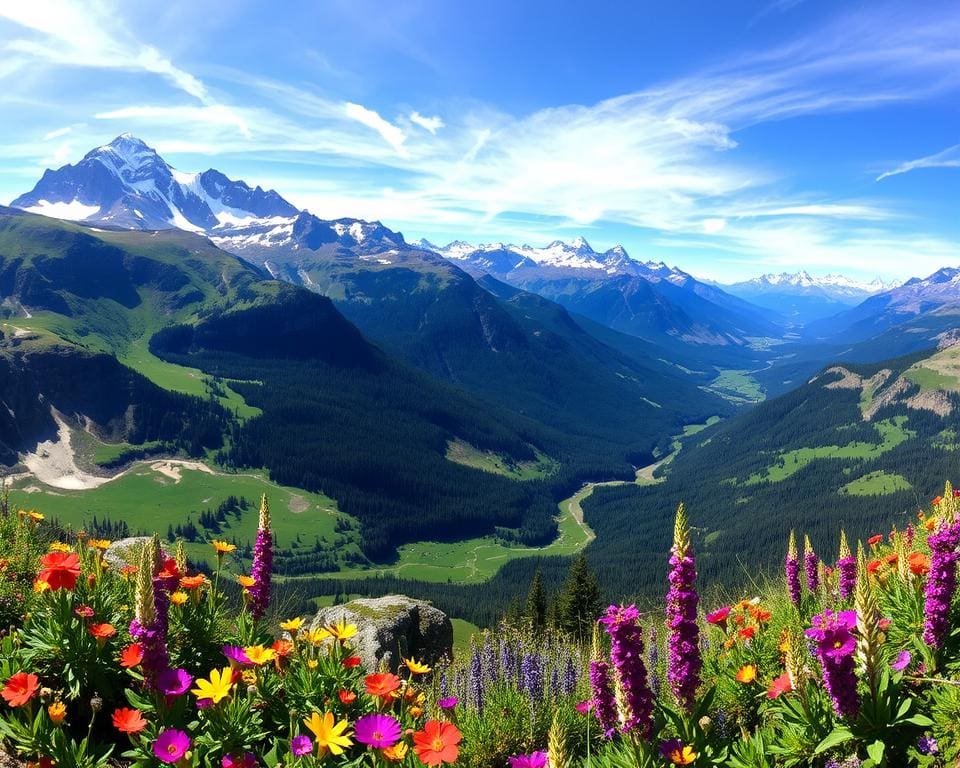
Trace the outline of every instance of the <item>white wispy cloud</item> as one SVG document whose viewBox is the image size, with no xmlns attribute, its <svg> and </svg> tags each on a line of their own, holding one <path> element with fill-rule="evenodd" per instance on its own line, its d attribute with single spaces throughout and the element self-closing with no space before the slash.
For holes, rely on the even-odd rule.
<svg viewBox="0 0 960 768">
<path fill-rule="evenodd" d="M 436 134 L 438 130 L 445 126 L 444 120 L 437 116 L 427 117 L 422 115 L 417 111 L 413 111 L 409 116 L 410 121 L 428 131 L 432 134 Z"/>
<path fill-rule="evenodd" d="M 393 147 L 399 155 L 403 156 L 407 154 L 404 144 L 406 136 L 402 129 L 386 120 L 375 111 L 358 104 L 347 102 L 344 106 L 344 112 L 347 117 L 368 127 L 379 133 L 384 140 Z"/>
<path fill-rule="evenodd" d="M 119 69 L 148 72 L 161 76 L 177 88 L 202 101 L 209 101 L 209 95 L 204 84 L 191 74 L 176 66 L 156 48 L 139 43 L 117 26 L 117 14 L 103 4 L 94 2 L 83 5 L 62 0 L 32 0 L 26 3 L 15 0 L 0 0 L 0 16 L 29 31 L 30 37 L 16 37 L 3 44 L 2 49 L 60 65 L 104 69 Z"/>
<path fill-rule="evenodd" d="M 73 129 L 72 126 L 68 126 L 58 129 L 47 132 L 43 137 L 43 141 L 47 141 L 64 136 L 72 132 Z"/>
<path fill-rule="evenodd" d="M 878 182 L 890 177 L 906 173 L 918 169 L 941 168 L 960 168 L 960 144 L 956 144 L 937 153 L 905 162 L 892 169 L 881 174 L 876 178 Z"/>
</svg>

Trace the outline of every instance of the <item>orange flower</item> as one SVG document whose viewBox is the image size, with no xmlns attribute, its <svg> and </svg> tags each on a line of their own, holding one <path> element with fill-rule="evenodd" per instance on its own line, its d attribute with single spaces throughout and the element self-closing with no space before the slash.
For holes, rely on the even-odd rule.
<svg viewBox="0 0 960 768">
<path fill-rule="evenodd" d="M 738 634 L 742 639 L 747 640 L 751 639 L 755 636 L 756 628 L 752 626 L 748 626 L 738 631 Z"/>
<path fill-rule="evenodd" d="M 116 629 L 111 623 L 99 623 L 95 624 L 91 624 L 88 630 L 91 635 L 99 641 L 104 641 L 112 637 L 118 633 Z"/>
<path fill-rule="evenodd" d="M 53 724 L 58 726 L 62 724 L 66 716 L 66 705 L 60 701 L 55 701 L 49 705 L 47 709 L 49 718 Z"/>
<path fill-rule="evenodd" d="M 867 571 L 871 574 L 875 574 L 884 563 L 880 560 L 871 560 L 867 565 Z"/>
<path fill-rule="evenodd" d="M 179 583 L 181 588 L 190 590 L 202 587 L 206 580 L 206 577 L 202 574 L 198 574 L 193 576 L 182 576 Z"/>
<path fill-rule="evenodd" d="M 888 554 L 885 558 L 886 563 L 893 565 L 898 562 L 898 554 L 895 552 Z"/>
<path fill-rule="evenodd" d="M 414 750 L 422 763 L 429 766 L 456 762 L 458 755 L 458 745 L 462 738 L 459 729 L 451 723 L 432 720 L 425 724 L 423 730 L 413 733 Z"/>
<path fill-rule="evenodd" d="M 142 717 L 142 713 L 138 709 L 122 708 L 118 708 L 113 712 L 112 720 L 114 727 L 121 732 L 132 735 L 139 733 L 147 727 L 147 721 Z"/>
<path fill-rule="evenodd" d="M 757 674 L 757 665 L 749 664 L 741 667 L 735 675 L 735 679 L 739 682 L 746 685 L 755 681 Z"/>
<path fill-rule="evenodd" d="M 365 690 L 369 695 L 384 698 L 392 697 L 394 693 L 401 685 L 401 681 L 399 677 L 391 673 L 376 673 L 368 675 L 365 679 Z"/>
<path fill-rule="evenodd" d="M 770 620 L 772 616 L 772 612 L 756 607 L 751 612 L 754 619 L 759 623 L 764 623 Z"/>
<path fill-rule="evenodd" d="M 77 580 L 80 574 L 80 561 L 77 553 L 50 552 L 41 557 L 40 561 L 44 569 L 38 574 L 37 579 L 48 584 L 51 590 L 56 591 L 60 589 L 71 591 L 75 588 Z"/>
<path fill-rule="evenodd" d="M 237 580 L 238 584 L 245 589 L 252 587 L 256 583 L 252 576 L 244 575 L 238 575 Z"/>
<path fill-rule="evenodd" d="M 343 689 L 338 692 L 339 699 L 343 705 L 348 706 L 352 705 L 356 700 L 357 696 L 354 692 L 347 690 Z"/>
<path fill-rule="evenodd" d="M 141 644 L 137 643 L 132 643 L 123 650 L 120 656 L 120 666 L 124 668 L 131 668 L 139 665 L 142 661 L 144 657 L 144 650 Z"/>
<path fill-rule="evenodd" d="M 120 574 L 126 577 L 138 573 L 138 567 L 134 565 L 123 565 L 119 570 Z"/>
<path fill-rule="evenodd" d="M 930 557 L 923 553 L 919 552 L 911 552 L 908 557 L 910 571 L 915 575 L 922 576 L 928 573 L 930 568 Z"/>
<path fill-rule="evenodd" d="M 879 543 L 883 541 L 883 536 L 879 534 L 869 537 L 867 541 L 868 545 L 872 547 Z"/>
<path fill-rule="evenodd" d="M 0 695 L 12 707 L 16 707 L 21 706 L 29 701 L 33 697 L 39 686 L 39 680 L 37 676 L 31 673 L 27 673 L 20 671 L 8 679 Z"/>
<path fill-rule="evenodd" d="M 282 658 L 286 658 L 293 654 L 294 649 L 294 645 L 290 640 L 282 639 L 278 639 L 273 643 L 271 647 L 276 653 L 277 657 Z"/>
</svg>

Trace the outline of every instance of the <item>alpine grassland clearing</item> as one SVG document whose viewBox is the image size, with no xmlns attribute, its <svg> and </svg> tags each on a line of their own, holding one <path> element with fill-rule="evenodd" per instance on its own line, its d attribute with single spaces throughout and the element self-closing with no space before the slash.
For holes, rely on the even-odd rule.
<svg viewBox="0 0 960 768">
<path fill-rule="evenodd" d="M 455 463 L 518 480 L 542 479 L 556 470 L 558 464 L 543 453 L 535 449 L 536 459 L 528 461 L 517 461 L 508 456 L 492 451 L 481 450 L 460 439 L 449 440 L 447 445 L 446 458 Z"/>
<path fill-rule="evenodd" d="M 805 467 L 813 461 L 820 459 L 849 460 L 871 460 L 891 450 L 916 434 L 904 426 L 907 420 L 907 416 L 897 416 L 874 424 L 881 439 L 880 443 L 853 442 L 844 446 L 831 445 L 816 447 L 806 447 L 782 453 L 775 464 L 771 466 L 764 472 L 751 475 L 743 484 L 753 485 L 765 482 L 779 482 L 791 476 Z"/>
<path fill-rule="evenodd" d="M 718 373 L 717 378 L 712 381 L 708 387 L 709 390 L 732 402 L 741 403 L 755 403 L 763 401 L 765 397 L 763 390 L 756 380 L 751 375 L 751 371 L 745 370 L 723 370 Z"/>
<path fill-rule="evenodd" d="M 240 547 L 253 542 L 256 535 L 259 501 L 264 492 L 270 497 L 276 543 L 280 549 L 295 546 L 312 547 L 317 539 L 331 544 L 338 535 L 334 527 L 339 518 L 350 519 L 337 510 L 336 502 L 323 495 L 277 485 L 259 473 L 231 474 L 216 472 L 201 463 L 159 459 L 135 464 L 115 479 L 96 488 L 75 491 L 49 488 L 30 478 L 17 480 L 12 486 L 10 497 L 12 507 L 41 510 L 48 519 L 55 519 L 78 530 L 89 528 L 95 516 L 98 522 L 127 523 L 132 535 L 138 532 L 165 535 L 170 527 L 196 525 L 200 535 L 195 542 L 186 541 L 188 556 L 215 564 L 215 556 L 206 540 L 214 538 L 234 542 Z M 248 505 L 238 516 L 227 514 L 218 531 L 201 527 L 200 512 L 214 510 L 231 496 L 245 499 Z"/>
<path fill-rule="evenodd" d="M 865 475 L 843 486 L 839 491 L 840 495 L 873 496 L 885 495 L 905 490 L 910 490 L 912 486 L 908 480 L 900 474 L 890 473 L 880 470 Z"/>
</svg>

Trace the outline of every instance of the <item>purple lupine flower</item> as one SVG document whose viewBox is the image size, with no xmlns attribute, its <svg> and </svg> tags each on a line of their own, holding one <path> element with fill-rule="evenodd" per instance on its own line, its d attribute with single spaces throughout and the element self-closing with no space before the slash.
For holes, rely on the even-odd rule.
<svg viewBox="0 0 960 768">
<path fill-rule="evenodd" d="M 804 567 L 807 586 L 810 592 L 815 593 L 819 590 L 819 560 L 811 544 L 808 536 L 805 536 L 804 559 Z"/>
<path fill-rule="evenodd" d="M 558 696 L 561 691 L 561 687 L 559 666 L 555 664 L 551 670 L 551 679 L 550 688 L 551 696 Z"/>
<path fill-rule="evenodd" d="M 855 717 L 859 710 L 860 702 L 856 689 L 857 681 L 854 669 L 854 655 L 856 648 L 856 640 L 852 633 L 856 625 L 856 611 L 843 611 L 836 613 L 827 609 L 822 614 L 812 617 L 813 627 L 806 630 L 805 634 L 816 642 L 816 652 L 822 668 L 824 685 L 831 698 L 834 710 L 841 717 Z"/>
<path fill-rule="evenodd" d="M 564 695 L 572 695 L 576 690 L 579 677 L 579 671 L 571 653 L 567 658 L 561 685 L 561 693 Z"/>
<path fill-rule="evenodd" d="M 699 628 L 697 622 L 698 595 L 696 589 L 696 568 L 683 504 L 679 505 L 677 514 L 668 581 L 670 585 L 666 600 L 666 611 L 668 635 L 668 661 L 667 678 L 674 695 L 683 708 L 689 712 L 693 707 L 696 691 L 699 686 L 702 662 L 699 644 Z"/>
<path fill-rule="evenodd" d="M 470 693 L 470 700 L 477 712 L 482 715 L 484 704 L 484 688 L 483 669 L 481 657 L 479 650 L 475 648 L 472 655 L 469 677 Z"/>
<path fill-rule="evenodd" d="M 647 665 L 649 676 L 649 685 L 654 699 L 659 698 L 661 687 L 661 682 L 658 671 L 659 659 L 659 650 L 657 642 L 657 634 L 655 626 L 651 626 L 649 630 L 649 635 L 647 643 Z"/>
<path fill-rule="evenodd" d="M 795 606 L 799 607 L 801 598 L 800 563 L 796 547 L 795 533 L 791 530 L 788 548 L 788 552 L 785 561 L 785 574 L 791 600 Z"/>
<path fill-rule="evenodd" d="M 533 653 L 526 653 L 521 662 L 521 689 L 529 695 L 532 704 L 536 705 L 542 701 L 544 692 L 543 661 L 539 654 Z"/>
<path fill-rule="evenodd" d="M 951 603 L 957 586 L 957 566 L 958 554 L 957 549 L 960 544 L 960 521 L 948 524 L 942 522 L 936 531 L 928 537 L 928 543 L 931 549 L 931 561 L 925 592 L 923 641 L 932 648 L 939 649 L 950 630 L 949 616 Z"/>
<path fill-rule="evenodd" d="M 644 662 L 643 630 L 637 624 L 639 613 L 635 605 L 626 607 L 611 605 L 600 621 L 605 627 L 611 639 L 611 661 L 615 669 L 626 706 L 625 719 L 623 725 L 624 733 L 638 729 L 644 739 L 649 737 L 652 721 L 653 697 L 648 685 L 646 668 Z"/>
<path fill-rule="evenodd" d="M 611 686 L 609 672 L 609 665 L 606 661 L 595 660 L 590 663 L 590 680 L 593 693 L 592 703 L 594 712 L 607 739 L 613 738 L 616 728 L 617 715 L 615 697 Z"/>
<path fill-rule="evenodd" d="M 849 547 L 845 532 L 841 529 L 839 549 L 839 555 L 836 566 L 838 572 L 839 590 L 842 599 L 847 600 L 853 596 L 856 587 L 857 575 L 857 562 Z"/>
<path fill-rule="evenodd" d="M 501 639 L 499 645 L 499 668 L 502 676 L 508 683 L 511 679 L 513 665 L 512 654 L 512 649 L 509 643 L 505 639 Z"/>
<path fill-rule="evenodd" d="M 251 603 L 251 614 L 254 619 L 261 619 L 265 614 L 270 602 L 273 556 L 273 544 L 269 505 L 265 493 L 261 498 L 260 516 L 257 535 L 255 540 L 251 573 L 254 583 L 248 590 Z"/>
<path fill-rule="evenodd" d="M 917 744 L 918 751 L 922 754 L 927 755 L 933 755 L 937 754 L 939 750 L 939 746 L 937 741 L 934 737 L 925 735 L 919 738 Z"/>
<path fill-rule="evenodd" d="M 447 669 L 444 669 L 439 678 L 439 693 L 441 700 L 449 696 L 449 685 Z"/>
<path fill-rule="evenodd" d="M 483 662 L 485 671 L 491 681 L 497 681 L 499 677 L 496 657 L 497 655 L 496 650 L 493 646 L 489 636 L 484 639 L 483 652 Z"/>
</svg>

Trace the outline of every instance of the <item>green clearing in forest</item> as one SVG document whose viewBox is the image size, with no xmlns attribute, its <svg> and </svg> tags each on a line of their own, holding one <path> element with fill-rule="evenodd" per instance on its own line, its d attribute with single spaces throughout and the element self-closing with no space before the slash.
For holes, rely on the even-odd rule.
<svg viewBox="0 0 960 768">
<path fill-rule="evenodd" d="M 508 456 L 491 451 L 481 450 L 460 439 L 448 440 L 446 458 L 455 463 L 518 480 L 542 479 L 555 471 L 557 463 L 535 448 L 535 460 L 517 461 Z"/>
<path fill-rule="evenodd" d="M 838 493 L 842 495 L 867 496 L 884 495 L 894 493 L 898 491 L 911 489 L 912 487 L 908 480 L 900 474 L 890 473 L 881 470 L 869 473 L 843 486 Z"/>
<path fill-rule="evenodd" d="M 881 439 L 880 443 L 853 442 L 843 446 L 834 445 L 815 447 L 807 447 L 781 453 L 777 462 L 766 469 L 764 473 L 756 473 L 747 478 L 744 485 L 752 485 L 764 482 L 779 482 L 793 475 L 815 460 L 828 459 L 871 460 L 889 451 L 916 434 L 905 427 L 907 416 L 897 416 L 893 418 L 874 423 Z"/>
</svg>

